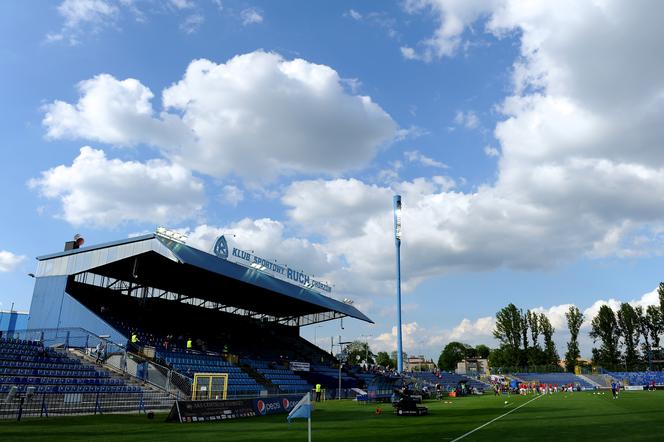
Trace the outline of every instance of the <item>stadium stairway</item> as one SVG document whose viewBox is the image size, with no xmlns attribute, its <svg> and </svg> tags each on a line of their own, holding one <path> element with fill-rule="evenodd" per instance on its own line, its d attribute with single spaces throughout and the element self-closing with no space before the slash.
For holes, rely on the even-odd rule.
<svg viewBox="0 0 664 442">
<path fill-rule="evenodd" d="M 592 375 L 587 375 L 579 374 L 578 377 L 584 380 L 591 385 L 596 388 L 598 388 L 610 386 L 610 381 L 607 383 L 605 376 L 602 375 L 602 383 L 598 382 L 594 379 L 593 379 Z"/>
<path fill-rule="evenodd" d="M 250 364 L 242 363 L 247 361 L 240 360 L 240 366 L 243 370 L 246 373 L 252 378 L 260 385 L 264 387 L 267 391 L 276 390 L 278 387 L 269 380 L 265 378 L 262 374 L 255 370 Z"/>
<path fill-rule="evenodd" d="M 150 404 L 158 409 L 170 409 L 173 403 L 174 398 L 178 396 L 176 391 L 168 391 L 160 387 L 141 380 L 126 373 L 114 366 L 109 364 L 95 365 L 96 358 L 87 354 L 79 349 L 69 349 L 69 355 L 80 360 L 82 364 L 87 364 L 104 370 L 109 373 L 109 377 L 113 379 L 118 379 L 128 385 L 142 389 L 150 399 Z"/>
<path fill-rule="evenodd" d="M 312 386 L 310 385 L 293 371 L 283 365 L 279 365 L 275 362 L 259 361 L 248 359 L 242 359 L 241 362 L 246 372 L 253 372 L 257 378 L 263 380 L 273 388 L 282 393 L 305 393 L 311 390 Z"/>
<path fill-rule="evenodd" d="M 584 376 L 600 386 L 600 388 L 610 388 L 611 384 L 613 380 L 609 375 L 605 374 L 586 374 Z"/>
</svg>

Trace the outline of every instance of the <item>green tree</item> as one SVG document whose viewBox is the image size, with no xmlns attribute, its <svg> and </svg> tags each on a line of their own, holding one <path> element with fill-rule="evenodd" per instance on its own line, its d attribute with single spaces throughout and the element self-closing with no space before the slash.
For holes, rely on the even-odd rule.
<svg viewBox="0 0 664 442">
<path fill-rule="evenodd" d="M 375 363 L 374 360 L 375 355 L 372 353 L 370 348 L 367 343 L 363 341 L 355 340 L 346 346 L 344 350 L 348 363 L 355 365 L 359 365 L 362 363 L 366 362 L 371 365 Z"/>
<path fill-rule="evenodd" d="M 382 351 L 377 353 L 376 358 L 376 364 L 385 368 L 394 368 L 393 362 L 390 356 L 387 352 Z"/>
<path fill-rule="evenodd" d="M 597 315 L 592 319 L 590 336 L 596 344 L 598 340 L 602 343 L 599 348 L 593 348 L 593 361 L 597 364 L 605 364 L 616 365 L 619 361 L 619 345 L 620 333 L 614 312 L 608 305 L 602 305 L 599 310 Z"/>
<path fill-rule="evenodd" d="M 538 314 L 529 310 L 528 309 L 527 315 L 528 321 L 528 325 L 530 329 L 531 333 L 531 338 L 533 347 L 539 347 L 538 339 L 540 332 L 539 325 Z"/>
<path fill-rule="evenodd" d="M 489 357 L 491 350 L 489 347 L 483 344 L 480 344 L 475 347 L 476 355 L 476 357 L 484 359 L 490 358 Z"/>
<path fill-rule="evenodd" d="M 527 352 L 529 347 L 528 336 L 528 316 L 529 310 L 526 314 L 525 312 L 524 314 L 522 310 L 520 310 L 521 316 L 521 329 L 523 348 L 524 351 Z"/>
<path fill-rule="evenodd" d="M 544 338 L 544 360 L 545 364 L 552 365 L 557 365 L 559 361 L 559 356 L 557 352 L 555 344 L 553 340 L 553 335 L 555 331 L 547 316 L 542 312 L 539 316 L 539 324 L 542 334 Z"/>
<path fill-rule="evenodd" d="M 508 355 L 506 350 L 504 346 L 503 347 L 491 350 L 489 357 L 489 363 L 490 367 L 494 368 L 507 367 L 511 367 L 512 361 Z"/>
<path fill-rule="evenodd" d="M 516 366 L 520 365 L 520 347 L 522 340 L 523 320 L 521 311 L 513 304 L 511 303 L 496 313 L 496 327 L 492 335 L 501 342 L 501 359 L 508 366 Z"/>
<path fill-rule="evenodd" d="M 639 355 L 637 346 L 640 338 L 640 319 L 634 308 L 629 303 L 622 303 L 617 314 L 617 320 L 619 331 L 622 336 L 625 347 L 625 355 L 624 359 L 625 363 L 628 368 L 634 367 L 639 361 Z"/>
<path fill-rule="evenodd" d="M 662 310 L 656 306 L 647 306 L 646 315 L 647 321 L 651 342 L 653 347 L 660 347 L 660 336 L 664 331 L 664 319 L 662 314 Z"/>
<path fill-rule="evenodd" d="M 634 308 L 638 321 L 637 325 L 640 335 L 643 336 L 644 341 L 642 345 L 643 354 L 646 358 L 649 353 L 651 348 L 650 341 L 650 334 L 649 319 L 646 312 L 642 306 L 638 306 Z"/>
<path fill-rule="evenodd" d="M 438 361 L 438 369 L 446 371 L 453 371 L 456 369 L 458 362 L 462 361 L 464 358 L 469 357 L 469 352 L 472 348 L 468 345 L 460 342 L 450 342 L 445 346 L 440 355 Z"/>
<path fill-rule="evenodd" d="M 568 327 L 570 334 L 570 340 L 567 345 L 567 352 L 565 355 L 565 361 L 567 370 L 573 372 L 580 354 L 578 339 L 579 331 L 584 319 L 584 316 L 577 307 L 572 305 L 566 313 L 565 315 L 567 320 Z"/>
<path fill-rule="evenodd" d="M 664 282 L 660 282 L 658 288 L 658 293 L 659 301 L 660 305 L 659 306 L 660 312 L 664 312 Z"/>
</svg>

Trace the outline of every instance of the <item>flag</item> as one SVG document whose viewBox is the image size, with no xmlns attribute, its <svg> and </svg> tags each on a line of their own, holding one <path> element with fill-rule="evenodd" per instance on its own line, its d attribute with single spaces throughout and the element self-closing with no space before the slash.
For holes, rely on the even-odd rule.
<svg viewBox="0 0 664 442">
<path fill-rule="evenodd" d="M 288 415 L 287 419 L 290 424 L 292 418 L 300 418 L 311 419 L 311 401 L 310 397 L 311 393 L 309 392 L 304 395 L 302 399 L 296 404 Z"/>
</svg>

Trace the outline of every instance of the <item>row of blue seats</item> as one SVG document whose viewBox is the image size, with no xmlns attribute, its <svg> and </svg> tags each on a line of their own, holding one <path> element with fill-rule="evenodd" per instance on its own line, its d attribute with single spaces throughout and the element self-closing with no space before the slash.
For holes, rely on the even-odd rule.
<svg viewBox="0 0 664 442">
<path fill-rule="evenodd" d="M 269 366 L 273 363 L 266 361 L 259 361 L 248 359 L 240 359 L 240 364 L 248 365 L 249 366 L 255 369 L 258 368 L 269 368 Z"/>
<path fill-rule="evenodd" d="M 163 358 L 169 363 L 172 364 L 184 364 L 195 365 L 197 364 L 215 366 L 234 366 L 231 362 L 216 358 L 201 358 L 181 357 L 177 357 L 167 356 Z"/>
<path fill-rule="evenodd" d="M 109 372 L 95 371 L 94 369 L 90 370 L 48 370 L 24 368 L 21 369 L 17 368 L 0 368 L 0 374 L 7 375 L 33 376 L 62 377 L 92 377 L 101 378 L 110 376 Z"/>
<path fill-rule="evenodd" d="M 257 383 L 252 379 L 235 379 L 233 380 L 229 379 L 228 385 L 257 385 Z"/>
<path fill-rule="evenodd" d="M 55 394 L 94 393 L 111 393 L 115 394 L 134 393 L 142 393 L 142 388 L 135 386 L 87 386 L 83 385 L 49 386 L 40 385 L 35 387 L 35 393 Z M 2 385 L 0 388 L 0 394 L 5 394 L 9 392 L 12 386 L 10 385 Z M 16 385 L 18 393 L 24 393 L 27 391 L 28 385 Z"/>
<path fill-rule="evenodd" d="M 296 380 L 286 379 L 274 379 L 276 380 L 271 380 L 272 383 L 278 385 L 307 385 L 308 383 L 304 380 L 300 379 Z"/>
<path fill-rule="evenodd" d="M 193 373 L 203 373 L 207 372 L 212 373 L 227 373 L 235 375 L 239 375 L 244 374 L 240 368 L 234 367 L 215 367 L 200 365 L 189 365 L 173 364 L 172 367 L 177 371 L 183 373 L 190 371 Z"/>
<path fill-rule="evenodd" d="M 264 389 L 263 388 L 263 387 L 257 384 L 255 385 L 232 386 L 228 386 L 228 392 L 234 394 L 251 393 L 258 392 Z"/>
<path fill-rule="evenodd" d="M 181 373 L 185 373 L 189 372 L 194 373 L 226 373 L 230 376 L 241 377 L 248 376 L 243 372 L 240 369 L 228 370 L 229 367 L 215 367 L 199 366 L 195 366 L 181 365 L 177 364 L 172 366 L 175 370 Z"/>
<path fill-rule="evenodd" d="M 0 384 L 37 384 L 60 385 L 124 385 L 124 383 L 121 379 L 107 378 L 49 378 L 45 377 L 43 378 L 25 377 L 5 376 L 0 376 Z"/>
<path fill-rule="evenodd" d="M 41 344 L 39 341 L 25 340 L 10 338 L 0 338 L 0 347 L 2 346 L 9 345 L 34 346 L 40 346 Z"/>
<path fill-rule="evenodd" d="M 265 374 L 263 375 L 266 379 L 271 380 L 277 380 L 281 379 L 288 380 L 301 380 L 301 378 L 293 374 L 292 375 L 286 374 Z"/>
<path fill-rule="evenodd" d="M 268 369 L 258 368 L 257 371 L 262 374 L 293 374 L 295 373 L 291 370 L 287 369 Z"/>
<path fill-rule="evenodd" d="M 6 344 L 4 345 L 0 345 L 0 352 L 17 352 L 29 354 L 36 354 L 46 352 L 51 353 L 56 351 L 50 348 L 46 348 L 40 345 L 32 346 L 19 345 L 11 344 Z"/>
<path fill-rule="evenodd" d="M 427 372 L 414 372 L 410 375 L 416 379 L 420 379 L 435 383 L 439 381 L 441 379 L 434 374 L 435 373 Z"/>
<path fill-rule="evenodd" d="M 24 367 L 47 368 L 59 368 L 76 369 L 76 367 L 82 365 L 79 360 L 71 359 L 61 359 L 35 358 L 34 360 L 28 361 L 12 359 L 0 359 L 0 366 Z"/>
<path fill-rule="evenodd" d="M 80 364 L 75 365 L 73 364 L 40 363 L 32 363 L 21 361 L 4 361 L 0 360 L 0 367 L 5 368 L 20 369 L 27 368 L 47 370 L 58 370 L 83 371 L 94 371 L 94 368 Z"/>
<path fill-rule="evenodd" d="M 66 355 L 61 355 L 60 353 L 52 352 L 48 352 L 45 354 L 42 353 L 26 352 L 4 351 L 0 350 L 0 359 L 7 359 L 13 361 L 30 361 L 39 360 L 39 358 L 43 358 L 46 362 L 50 362 L 50 359 L 61 360 L 71 360 L 73 359 L 68 359 Z"/>
<path fill-rule="evenodd" d="M 310 385 L 303 385 L 301 386 L 279 386 L 279 388 L 282 392 L 287 393 L 305 393 L 311 390 L 312 389 Z"/>
</svg>

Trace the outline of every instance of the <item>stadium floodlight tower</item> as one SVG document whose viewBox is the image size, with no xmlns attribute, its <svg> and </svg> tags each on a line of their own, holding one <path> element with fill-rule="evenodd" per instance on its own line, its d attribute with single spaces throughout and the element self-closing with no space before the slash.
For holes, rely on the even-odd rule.
<svg viewBox="0 0 664 442">
<path fill-rule="evenodd" d="M 396 272 L 397 316 L 397 369 L 398 373 L 403 373 L 402 337 L 401 308 L 401 285 L 400 262 L 401 230 L 401 219 L 402 215 L 401 196 L 396 194 L 393 198 L 394 224 L 395 234 L 396 258 Z"/>
</svg>

